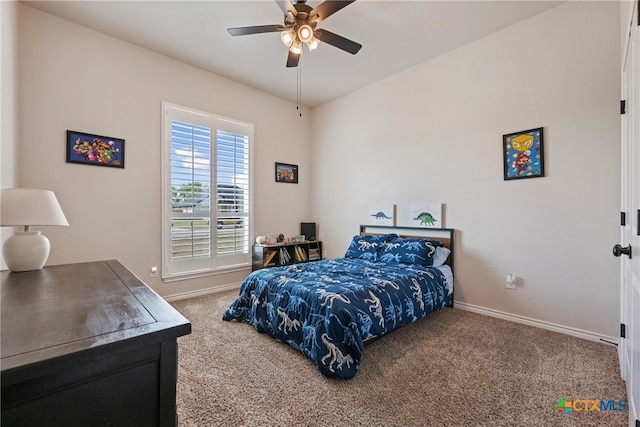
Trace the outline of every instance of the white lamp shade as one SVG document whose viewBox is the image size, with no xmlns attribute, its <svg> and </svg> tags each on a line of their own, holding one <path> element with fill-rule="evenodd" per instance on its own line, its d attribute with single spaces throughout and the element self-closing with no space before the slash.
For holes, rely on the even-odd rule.
<svg viewBox="0 0 640 427">
<path fill-rule="evenodd" d="M 318 46 L 319 44 L 318 40 L 314 38 L 312 38 L 308 43 L 307 41 L 307 46 L 310 52 L 314 51 Z"/>
<path fill-rule="evenodd" d="M 25 226 L 25 231 L 17 231 L 9 238 L 5 242 L 2 249 L 4 260 L 8 268 L 14 272 L 37 270 L 42 268 L 47 261 L 50 249 L 50 241 L 38 231 L 30 231 L 29 226 L 68 226 L 69 224 L 55 196 L 52 191 L 36 189 L 2 189 L 0 202 L 1 206 L 0 217 L 0 225 L 5 226 Z"/>
<path fill-rule="evenodd" d="M 282 31 L 280 34 L 282 43 L 288 48 L 291 46 L 294 41 L 295 37 L 295 32 L 292 30 L 285 30 L 287 31 Z"/>
<path fill-rule="evenodd" d="M 2 226 L 68 226 L 69 224 L 53 192 L 48 190 L 34 189 L 2 189 L 0 221 Z"/>
<path fill-rule="evenodd" d="M 291 45 L 290 50 L 291 52 L 295 54 L 300 55 L 302 52 L 302 43 L 298 40 L 297 40 Z"/>
</svg>

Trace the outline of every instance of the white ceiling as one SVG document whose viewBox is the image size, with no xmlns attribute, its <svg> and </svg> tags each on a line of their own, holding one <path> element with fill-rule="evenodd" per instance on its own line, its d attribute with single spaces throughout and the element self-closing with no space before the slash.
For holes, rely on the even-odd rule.
<svg viewBox="0 0 640 427">
<path fill-rule="evenodd" d="M 318 26 L 362 44 L 361 51 L 353 55 L 323 43 L 312 54 L 305 50 L 300 60 L 302 104 L 312 108 L 381 79 L 503 29 L 558 5 L 564 1 L 521 0 L 505 1 L 457 1 L 400 1 L 358 0 L 321 22 Z M 274 0 L 194 1 L 111 1 L 22 1 L 22 3 L 63 18 L 264 91 L 297 102 L 297 68 L 285 68 L 287 50 L 281 43 L 278 33 L 270 33 L 231 37 L 226 28 L 283 23 L 283 13 Z M 307 4 L 313 8 L 322 2 L 309 0 Z"/>
</svg>

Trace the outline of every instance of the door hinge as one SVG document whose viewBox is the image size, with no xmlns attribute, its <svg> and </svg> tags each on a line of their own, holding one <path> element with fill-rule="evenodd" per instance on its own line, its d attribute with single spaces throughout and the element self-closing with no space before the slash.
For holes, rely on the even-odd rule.
<svg viewBox="0 0 640 427">
<path fill-rule="evenodd" d="M 620 325 L 620 337 L 622 338 L 626 338 L 626 325 L 622 323 Z"/>
<path fill-rule="evenodd" d="M 623 115 L 626 113 L 626 102 L 625 100 L 621 100 L 620 103 L 620 114 Z"/>
<path fill-rule="evenodd" d="M 637 211 L 636 228 L 636 233 L 639 237 L 640 235 L 640 209 L 638 210 Z"/>
<path fill-rule="evenodd" d="M 621 212 L 620 215 L 620 225 L 622 226 L 626 226 L 626 212 Z"/>
</svg>

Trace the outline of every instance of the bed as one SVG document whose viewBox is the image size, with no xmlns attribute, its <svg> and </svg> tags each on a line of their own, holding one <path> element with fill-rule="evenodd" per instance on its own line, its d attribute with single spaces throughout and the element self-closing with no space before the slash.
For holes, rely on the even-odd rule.
<svg viewBox="0 0 640 427">
<path fill-rule="evenodd" d="M 243 282 L 238 297 L 223 314 L 223 320 L 249 323 L 258 331 L 268 334 L 279 341 L 287 343 L 313 360 L 322 374 L 332 377 L 353 378 L 360 367 L 365 344 L 398 328 L 422 318 L 428 314 L 453 304 L 453 256 L 454 230 L 402 227 L 360 226 L 360 233 L 352 238 L 344 257 L 263 269 L 252 272 Z"/>
</svg>

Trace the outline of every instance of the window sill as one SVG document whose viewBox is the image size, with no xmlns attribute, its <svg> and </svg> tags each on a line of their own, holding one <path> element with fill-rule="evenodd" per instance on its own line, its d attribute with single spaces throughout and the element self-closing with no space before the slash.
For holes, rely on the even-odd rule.
<svg viewBox="0 0 640 427">
<path fill-rule="evenodd" d="M 169 276 L 162 276 L 162 281 L 168 283 L 199 278 L 237 272 L 247 270 L 251 271 L 251 264 L 245 264 L 241 265 L 234 266 L 213 270 L 206 270 L 198 272 L 194 272 L 177 274 Z"/>
</svg>

